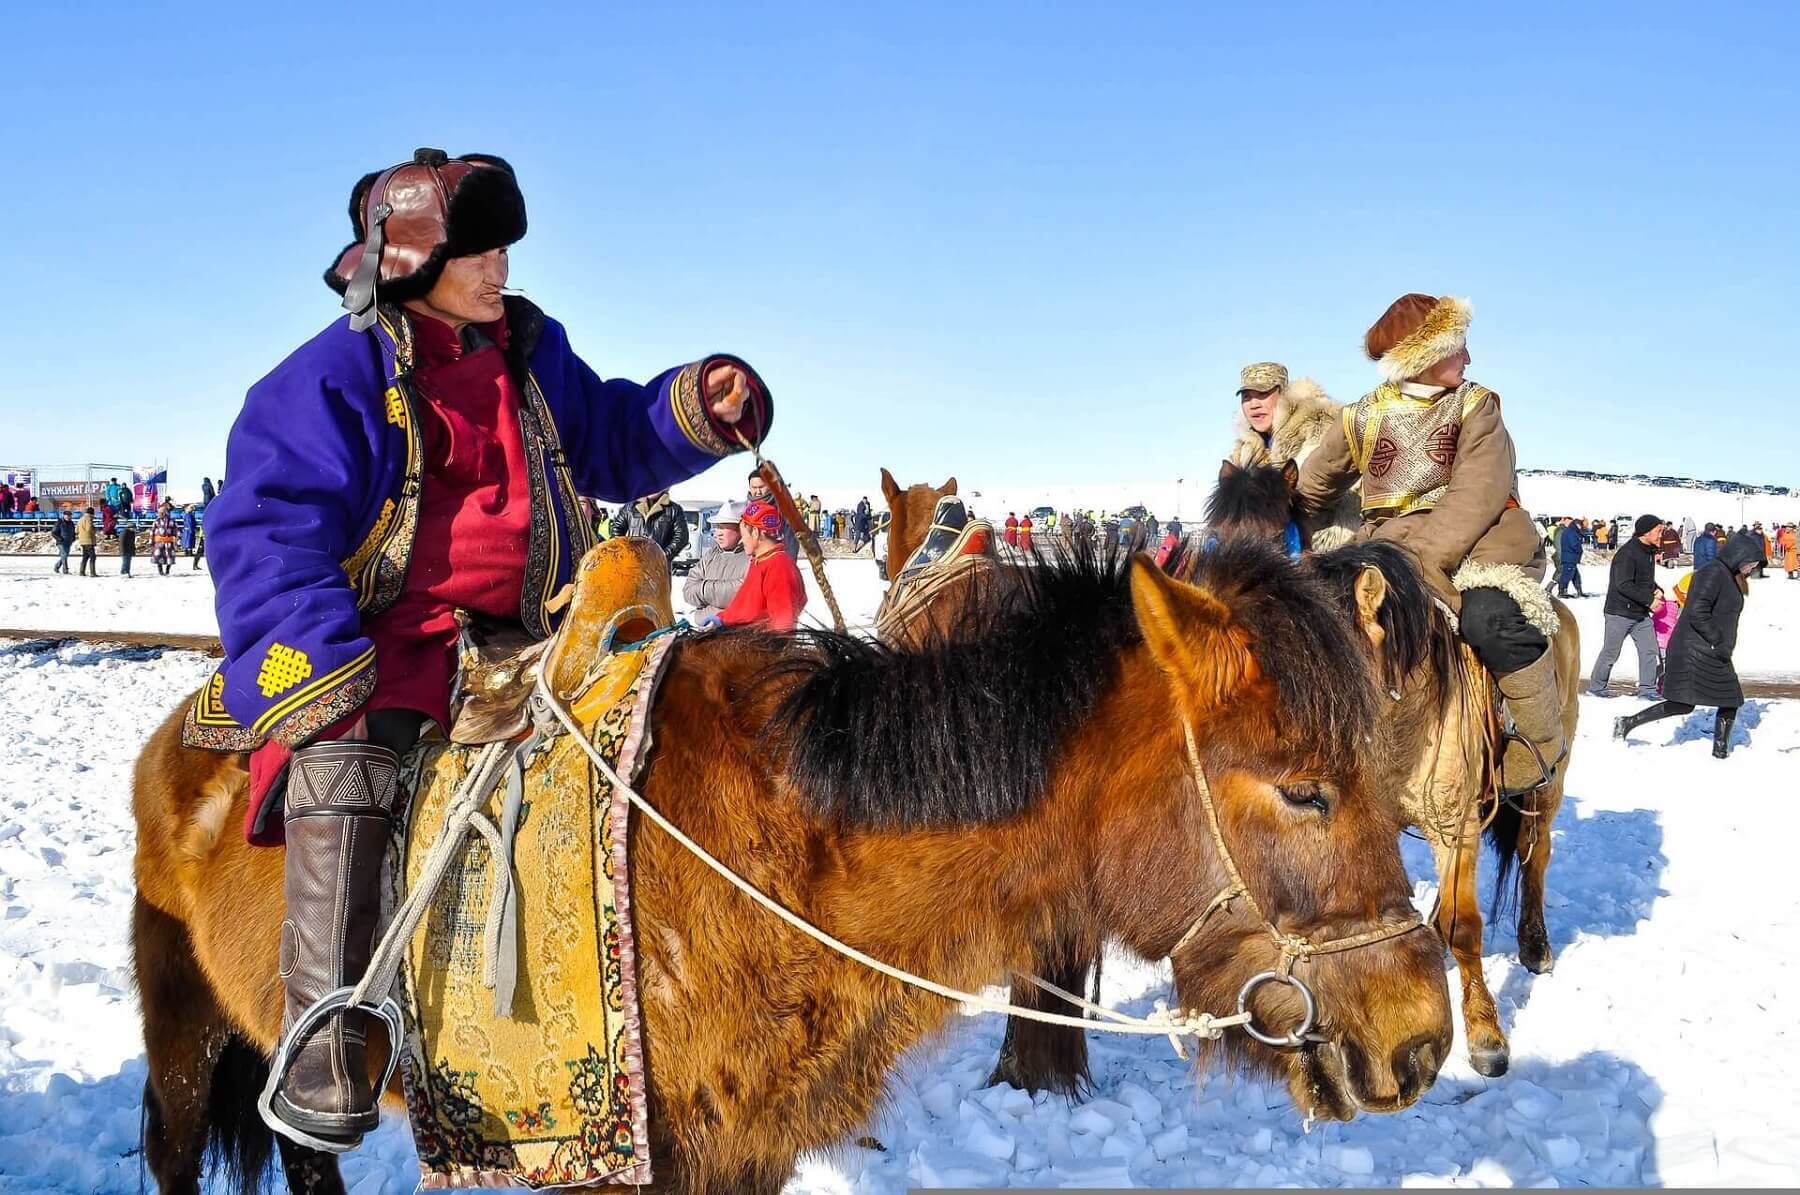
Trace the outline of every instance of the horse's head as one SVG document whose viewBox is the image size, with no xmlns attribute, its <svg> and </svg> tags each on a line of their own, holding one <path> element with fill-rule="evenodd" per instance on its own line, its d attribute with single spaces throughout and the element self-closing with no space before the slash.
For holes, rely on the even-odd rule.
<svg viewBox="0 0 1800 1195">
<path fill-rule="evenodd" d="M 1323 1118 L 1350 1118 L 1357 1110 L 1390 1111 L 1409 1105 L 1430 1085 L 1450 1048 L 1452 1030 L 1440 943 L 1428 929 L 1418 927 L 1397 845 L 1396 805 L 1372 790 L 1368 753 L 1380 696 L 1367 642 L 1355 622 L 1312 573 L 1291 564 L 1262 542 L 1227 540 L 1195 566 L 1193 584 L 1169 578 L 1140 558 L 1131 569 L 1131 600 L 1153 670 L 1134 699 L 1145 725 L 1143 749 L 1160 758 L 1127 782 L 1140 788 L 1152 815 L 1179 821 L 1184 848 L 1138 865 L 1139 899 L 1159 901 L 1171 914 L 1133 946 L 1147 954 L 1171 953 L 1182 1006 L 1217 1013 L 1236 1009 L 1244 991 L 1258 1031 L 1280 1039 L 1303 1027 L 1308 992 L 1317 1012 L 1302 1041 L 1273 1045 L 1233 1031 L 1222 1044 L 1254 1065 L 1284 1076 L 1298 1106 Z"/>
<path fill-rule="evenodd" d="M 1411 773 L 1428 753 L 1441 783 L 1451 765 L 1464 769 L 1462 784 L 1480 784 L 1481 753 L 1446 741 L 1431 751 L 1432 737 L 1476 733 L 1479 710 L 1472 714 L 1458 684 L 1465 678 L 1459 667 L 1457 634 L 1409 551 L 1393 542 L 1373 540 L 1308 556 L 1306 567 L 1321 579 L 1342 610 L 1356 622 L 1364 637 L 1385 694 L 1374 735 L 1378 774 L 1389 786 L 1423 783 Z"/>
<path fill-rule="evenodd" d="M 932 524 L 933 514 L 940 498 L 957 494 L 957 479 L 951 476 L 940 488 L 923 483 L 901 488 L 885 466 L 881 471 L 881 487 L 889 512 L 887 576 L 896 577 L 905 563 L 924 541 Z"/>
<path fill-rule="evenodd" d="M 1205 515 L 1207 528 L 1222 539 L 1236 536 L 1277 541 L 1283 540 L 1292 517 L 1299 471 L 1291 459 L 1279 466 L 1261 465 L 1239 466 L 1227 459 L 1222 464 L 1217 485 L 1208 500 Z"/>
</svg>

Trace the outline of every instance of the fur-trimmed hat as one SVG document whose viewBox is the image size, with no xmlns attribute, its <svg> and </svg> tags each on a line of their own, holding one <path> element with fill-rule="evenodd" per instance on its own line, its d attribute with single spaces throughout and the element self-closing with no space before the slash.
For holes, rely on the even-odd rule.
<svg viewBox="0 0 1800 1195">
<path fill-rule="evenodd" d="M 423 296 L 435 285 L 447 259 L 484 252 L 520 241 L 528 230 L 525 204 L 510 163 L 493 155 L 473 154 L 451 159 L 440 149 L 420 148 L 409 161 L 363 176 L 353 189 L 348 206 L 354 238 L 324 274 L 327 284 L 344 296 L 344 306 L 353 313 L 352 326 L 361 331 L 374 321 L 378 287 L 381 300 L 396 302 Z"/>
<path fill-rule="evenodd" d="M 1365 335 L 1364 348 L 1370 360 L 1377 362 L 1384 379 L 1398 383 L 1416 376 L 1465 348 L 1467 330 L 1472 320 L 1472 305 L 1465 299 L 1410 293 L 1395 301 Z"/>
</svg>

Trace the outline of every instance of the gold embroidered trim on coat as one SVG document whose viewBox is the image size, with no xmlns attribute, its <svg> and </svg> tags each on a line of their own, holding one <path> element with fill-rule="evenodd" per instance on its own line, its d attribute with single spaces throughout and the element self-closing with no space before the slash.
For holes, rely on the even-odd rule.
<svg viewBox="0 0 1800 1195">
<path fill-rule="evenodd" d="M 252 728 L 259 734 L 264 734 L 285 716 L 295 712 L 302 706 L 322 696 L 360 671 L 368 669 L 372 672 L 376 650 L 372 645 L 351 660 L 272 705 L 258 718 Z"/>
<path fill-rule="evenodd" d="M 698 449 L 716 457 L 728 456 L 734 449 L 716 430 L 705 408 L 701 384 L 701 373 L 706 362 L 702 361 L 684 366 L 669 383 L 671 409 L 677 424 L 687 439 Z"/>
</svg>

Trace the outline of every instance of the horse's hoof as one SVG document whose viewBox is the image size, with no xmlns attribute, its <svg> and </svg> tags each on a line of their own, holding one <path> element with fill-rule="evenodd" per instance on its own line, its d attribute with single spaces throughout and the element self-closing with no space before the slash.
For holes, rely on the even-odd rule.
<svg viewBox="0 0 1800 1195">
<path fill-rule="evenodd" d="M 1554 958 L 1548 947 L 1530 947 L 1522 946 L 1520 952 L 1520 962 L 1527 970 L 1536 975 L 1543 975 L 1552 972 L 1554 965 Z"/>
<path fill-rule="evenodd" d="M 1489 1078 L 1495 1078 L 1505 1075 L 1509 1068 L 1510 1057 L 1508 1048 L 1503 1045 L 1498 1047 L 1478 1048 L 1471 1048 L 1471 1062 L 1477 1073 Z"/>
</svg>

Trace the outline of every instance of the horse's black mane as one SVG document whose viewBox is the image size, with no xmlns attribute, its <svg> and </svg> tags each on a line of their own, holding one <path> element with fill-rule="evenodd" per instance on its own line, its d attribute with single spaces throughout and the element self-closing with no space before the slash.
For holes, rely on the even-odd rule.
<svg viewBox="0 0 1800 1195">
<path fill-rule="evenodd" d="M 1438 609 L 1436 599 L 1412 554 L 1396 543 L 1371 539 L 1307 557 L 1309 564 L 1352 618 L 1356 616 L 1353 584 L 1364 567 L 1375 566 L 1386 580 L 1388 592 L 1376 617 L 1385 634 L 1382 683 L 1395 692 L 1402 692 L 1409 678 L 1421 667 L 1428 668 L 1427 681 L 1439 699 L 1447 693 L 1456 665 L 1456 635 L 1448 617 Z"/>
<path fill-rule="evenodd" d="M 1044 793 L 1070 731 L 1089 718 L 1116 678 L 1121 655 L 1142 642 L 1131 600 L 1128 555 L 1079 545 L 1045 555 L 1037 566 L 1020 570 L 1016 585 L 990 587 L 953 634 L 908 649 L 823 630 L 801 631 L 802 649 L 785 651 L 764 677 L 793 683 L 768 725 L 801 798 L 817 813 L 857 825 L 892 829 L 961 825 L 1000 820 L 1026 810 Z M 1275 680 L 1287 725 L 1345 752 L 1362 742 L 1373 725 L 1376 687 L 1354 625 L 1320 581 L 1266 544 L 1242 542 L 1222 545 L 1197 566 L 1194 579 L 1225 601 L 1250 634 L 1262 671 Z"/>
<path fill-rule="evenodd" d="M 1258 527 L 1283 527 L 1290 518 L 1290 501 L 1287 483 L 1281 468 L 1272 466 L 1230 467 L 1223 470 L 1206 506 L 1205 521 L 1208 528 L 1219 529 L 1251 524 Z"/>
</svg>

